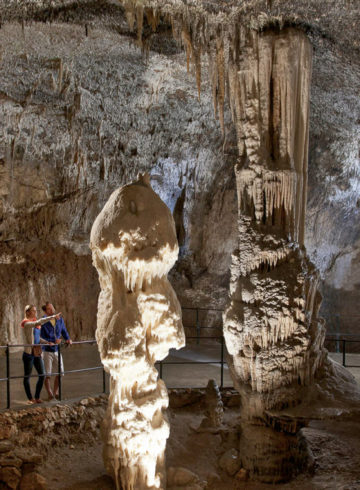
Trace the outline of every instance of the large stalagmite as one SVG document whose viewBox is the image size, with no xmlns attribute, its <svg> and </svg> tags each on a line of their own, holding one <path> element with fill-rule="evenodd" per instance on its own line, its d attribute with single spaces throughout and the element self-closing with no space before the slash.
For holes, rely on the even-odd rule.
<svg viewBox="0 0 360 490">
<path fill-rule="evenodd" d="M 141 176 L 138 181 L 117 190 L 113 193 L 94 223 L 91 234 L 91 246 L 94 264 L 99 274 L 101 289 L 98 305 L 98 315 L 96 335 L 102 361 L 110 376 L 110 397 L 103 428 L 104 460 L 107 469 L 114 478 L 118 489 L 146 489 L 165 488 L 164 451 L 169 432 L 169 426 L 164 412 L 168 405 L 167 390 L 154 365 L 156 361 L 166 357 L 170 348 L 181 348 L 184 344 L 184 335 L 181 319 L 181 308 L 174 292 L 166 276 L 178 257 L 178 247 L 173 219 L 169 210 L 152 189 L 147 176 Z"/>
<path fill-rule="evenodd" d="M 307 257 L 303 246 L 307 175 L 309 94 L 312 55 L 311 46 L 305 35 L 295 30 L 288 29 L 280 33 L 249 33 L 243 44 L 243 58 L 229 67 L 240 153 L 239 161 L 235 168 L 239 208 L 239 245 L 233 256 L 229 305 L 224 315 L 224 333 L 230 357 L 230 366 L 235 384 L 242 395 L 243 416 L 251 420 L 266 420 L 265 410 L 279 410 L 299 402 L 299 388 L 310 385 L 326 357 L 323 347 L 325 330 L 321 320 L 317 316 L 321 298 L 317 290 L 318 275 Z M 248 449 L 242 463 L 254 474 L 267 481 L 283 480 L 294 472 L 289 462 L 293 458 L 289 449 L 294 443 L 286 443 L 268 428 L 245 427 L 240 447 Z M 259 441 L 267 437 L 268 447 L 259 460 Z M 284 462 L 278 453 L 276 461 L 272 461 L 271 455 L 279 452 L 279 446 L 284 450 Z"/>
</svg>

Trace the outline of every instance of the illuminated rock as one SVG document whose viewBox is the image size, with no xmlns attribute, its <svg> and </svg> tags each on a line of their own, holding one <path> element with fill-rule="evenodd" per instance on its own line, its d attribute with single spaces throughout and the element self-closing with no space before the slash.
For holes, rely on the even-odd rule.
<svg viewBox="0 0 360 490">
<path fill-rule="evenodd" d="M 317 290 L 318 274 L 307 257 L 303 246 L 307 174 L 309 94 L 312 56 L 310 43 L 303 33 L 288 29 L 282 33 L 249 34 L 246 45 L 246 55 L 235 73 L 235 67 L 231 71 L 234 87 L 234 97 L 238 99 L 238 134 L 242 139 L 239 162 L 235 168 L 239 206 L 239 245 L 233 256 L 229 306 L 224 316 L 224 333 L 231 360 L 231 369 L 236 386 L 243 395 L 243 404 L 248 417 L 262 415 L 264 410 L 291 403 L 297 396 L 294 386 L 310 385 L 317 370 L 322 365 L 327 354 L 323 347 L 325 332 L 322 321 L 317 316 L 321 298 Z"/>
<path fill-rule="evenodd" d="M 91 245 L 94 265 L 98 271 L 101 288 L 98 304 L 98 314 L 96 336 L 102 361 L 106 370 L 110 375 L 110 394 L 108 407 L 103 427 L 104 461 L 107 469 L 114 479 L 118 489 L 133 489 L 164 488 L 166 479 L 164 460 L 166 441 L 169 435 L 169 426 L 165 412 L 168 405 L 168 396 L 164 382 L 158 378 L 155 362 L 166 357 L 170 348 L 180 348 L 185 344 L 180 305 L 166 276 L 178 257 L 178 247 L 173 219 L 168 208 L 151 188 L 147 174 L 137 181 L 121 188 L 113 193 L 94 223 L 91 234 Z"/>
</svg>

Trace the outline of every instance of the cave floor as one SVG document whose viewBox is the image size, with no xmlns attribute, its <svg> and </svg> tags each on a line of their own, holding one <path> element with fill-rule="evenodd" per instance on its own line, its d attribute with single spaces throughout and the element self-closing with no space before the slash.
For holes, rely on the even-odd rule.
<svg viewBox="0 0 360 490">
<path fill-rule="evenodd" d="M 209 379 L 215 379 L 220 386 L 220 372 L 221 344 L 215 341 L 203 340 L 199 344 L 193 343 L 178 351 L 173 351 L 165 361 L 186 362 L 190 364 L 173 364 L 163 365 L 163 378 L 168 388 L 178 388 L 187 387 L 196 388 L 205 387 Z M 99 393 L 102 391 L 102 370 L 77 373 L 68 373 L 62 379 L 62 399 L 67 400 Z M 97 345 L 75 345 L 63 350 L 65 370 L 78 369 L 101 365 Z M 26 401 L 23 386 L 23 374 L 22 351 L 12 352 L 10 362 L 10 376 L 20 376 L 20 379 L 12 380 L 11 385 L 11 407 L 25 407 Z M 359 385 L 360 381 L 360 354 L 347 354 L 346 362 L 350 365 L 359 367 L 347 368 L 355 377 Z M 4 409 L 6 405 L 6 382 L 0 382 L 0 409 Z M 224 364 L 224 386 L 229 387 L 233 385 L 227 366 Z M 6 370 L 5 357 L 0 357 L 0 378 L 6 377 Z M 330 353 L 331 357 L 339 363 L 342 358 L 342 354 Z M 210 362 L 210 364 L 191 364 L 195 361 Z M 46 392 L 44 387 L 41 396 L 46 401 Z M 37 378 L 32 378 L 31 383 L 33 390 Z M 34 368 L 33 374 L 37 373 Z"/>
<path fill-rule="evenodd" d="M 306 430 L 306 436 L 315 457 L 316 466 L 315 475 L 302 474 L 290 482 L 276 485 L 276 488 L 284 490 L 296 489 L 307 490 L 317 489 L 338 490 L 354 490 L 360 488 L 360 447 L 359 442 L 360 420 L 333 422 L 335 421 L 313 421 Z M 182 466 L 196 473 L 200 478 L 209 480 L 209 475 L 217 477 L 216 483 L 206 486 L 210 490 L 236 490 L 240 489 L 259 490 L 270 489 L 269 485 L 251 481 L 241 482 L 227 476 L 219 470 L 217 462 L 224 449 L 220 433 L 197 433 L 192 429 L 198 426 L 203 416 L 192 407 L 170 411 L 171 434 L 167 447 L 167 466 Z M 49 451 L 49 456 L 42 469 L 51 490 L 111 490 L 115 488 L 113 482 L 105 473 L 101 458 L 102 444 L 97 440 L 93 445 L 85 444 L 79 439 L 79 443 L 68 446 L 58 446 Z M 239 413 L 234 409 L 225 409 L 225 423 L 233 424 Z"/>
</svg>

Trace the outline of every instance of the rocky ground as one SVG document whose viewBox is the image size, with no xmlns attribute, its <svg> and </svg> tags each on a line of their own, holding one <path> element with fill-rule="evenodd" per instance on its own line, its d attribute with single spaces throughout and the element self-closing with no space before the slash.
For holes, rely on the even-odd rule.
<svg viewBox="0 0 360 490">
<path fill-rule="evenodd" d="M 102 462 L 102 446 L 99 433 L 99 425 L 104 413 L 106 397 L 87 398 L 67 405 L 58 405 L 1 413 L 0 452 L 0 489 L 41 490 L 110 490 L 115 488 L 111 479 L 106 475 Z M 217 428 L 199 428 L 206 411 L 203 391 L 179 390 L 170 396 L 169 418 L 171 426 L 171 433 L 167 448 L 168 488 L 192 490 L 235 490 L 239 489 L 262 490 L 269 488 L 266 484 L 247 480 L 247 472 L 241 469 L 241 455 L 238 451 L 238 438 L 241 413 L 238 396 L 230 391 L 223 393 L 224 410 L 223 423 Z M 360 450 L 358 435 L 360 427 L 359 419 L 350 417 L 343 419 L 314 421 L 301 430 L 314 457 L 306 473 L 298 476 L 290 482 L 276 485 L 282 490 L 301 489 L 354 490 L 360 488 Z"/>
</svg>

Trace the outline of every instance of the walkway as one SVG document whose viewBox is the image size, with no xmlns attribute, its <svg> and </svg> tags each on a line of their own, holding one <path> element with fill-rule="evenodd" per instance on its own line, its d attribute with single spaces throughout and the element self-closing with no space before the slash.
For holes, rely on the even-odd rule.
<svg viewBox="0 0 360 490">
<path fill-rule="evenodd" d="M 180 362 L 185 364 L 169 364 L 163 363 L 162 370 L 162 376 L 168 388 L 176 388 L 205 387 L 209 379 L 213 378 L 220 386 L 221 368 L 220 370 L 221 346 L 220 342 L 209 340 L 201 340 L 200 344 L 189 344 L 180 351 L 172 351 L 166 362 Z M 102 370 L 67 374 L 63 379 L 62 396 L 64 400 L 80 397 L 102 392 L 103 388 Z M 86 344 L 63 348 L 65 370 L 93 367 L 101 364 L 96 344 L 92 345 Z M 26 403 L 22 379 L 11 380 L 11 407 L 23 407 Z M 13 352 L 10 357 L 10 374 L 14 376 L 23 374 L 22 352 L 20 348 L 17 352 Z M 346 359 L 347 364 L 359 366 L 358 368 L 349 368 L 350 372 L 356 377 L 358 383 L 360 384 L 360 354 L 347 354 Z M 6 408 L 6 382 L 0 382 L 0 409 Z M 233 386 L 227 365 L 225 363 L 223 374 L 225 388 Z M 0 359 L 0 377 L 5 377 L 6 369 L 5 359 L 2 355 Z M 341 354 L 332 353 L 330 357 L 341 363 L 342 359 Z M 31 385 L 34 390 L 36 378 L 31 378 Z M 41 396 L 46 399 L 46 392 L 44 387 Z M 210 362 L 210 364 L 201 364 L 201 362 Z"/>
</svg>

